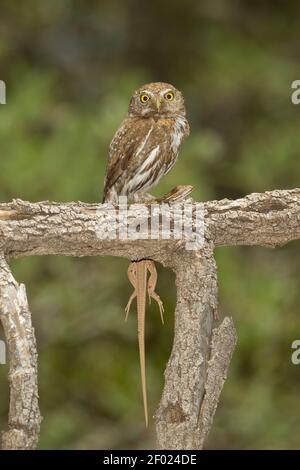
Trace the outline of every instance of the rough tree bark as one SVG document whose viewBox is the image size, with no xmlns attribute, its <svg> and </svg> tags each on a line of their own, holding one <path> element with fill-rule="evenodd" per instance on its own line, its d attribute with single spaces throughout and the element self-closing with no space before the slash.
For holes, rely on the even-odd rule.
<svg viewBox="0 0 300 470">
<path fill-rule="evenodd" d="M 21 357 L 16 335 L 22 334 L 15 328 L 13 335 L 7 326 L 5 332 L 10 351 L 11 361 L 18 361 L 17 366 L 11 364 L 11 378 L 16 367 L 21 377 L 17 384 L 11 382 L 11 402 L 8 434 L 15 429 L 24 431 L 26 438 L 4 437 L 4 447 L 31 448 L 35 447 L 39 424 L 39 415 L 36 401 L 28 407 L 29 402 L 23 394 L 28 384 L 31 390 L 28 396 L 37 398 L 36 371 L 36 348 L 24 288 L 19 287 L 11 277 L 4 259 L 34 255 L 96 256 L 113 255 L 135 260 L 150 258 L 172 269 L 176 273 L 177 301 L 175 316 L 175 333 L 172 351 L 165 373 L 165 386 L 159 406 L 155 416 L 158 445 L 160 449 L 201 449 L 209 432 L 236 341 L 236 334 L 232 319 L 226 317 L 219 327 L 213 328 L 217 310 L 217 274 L 213 253 L 216 246 L 243 245 L 256 245 L 274 247 L 300 238 L 300 189 L 252 194 L 237 200 L 212 201 L 204 203 L 204 241 L 196 251 L 187 251 L 183 240 L 168 239 L 163 226 L 158 239 L 112 239 L 115 211 L 109 205 L 76 203 L 62 204 L 46 202 L 32 203 L 16 200 L 11 203 L 0 205 L 0 254 L 1 258 L 0 295 L 1 318 L 5 325 L 8 315 L 12 319 L 21 318 L 25 315 L 27 319 L 26 338 L 23 342 L 30 349 Z M 137 204 L 130 207 L 132 217 L 138 218 L 140 225 L 148 224 L 150 215 Z M 124 228 L 130 227 L 131 218 L 127 219 L 120 210 L 119 225 Z M 6 287 L 10 282 L 13 287 L 8 297 Z M 171 214 L 170 226 L 174 228 L 174 218 Z M 35 417 L 30 422 L 28 413 Z M 18 308 L 18 301 L 24 306 Z M 18 294 L 19 288 L 23 294 Z M 29 371 L 29 377 L 24 371 Z"/>
<path fill-rule="evenodd" d="M 35 338 L 24 285 L 17 285 L 4 258 L 0 256 L 0 318 L 3 326 L 9 353 L 10 406 L 9 410 L 8 431 L 2 433 L 2 449 L 32 449 L 37 445 L 41 420 L 38 403 L 37 366 L 37 355 Z"/>
</svg>

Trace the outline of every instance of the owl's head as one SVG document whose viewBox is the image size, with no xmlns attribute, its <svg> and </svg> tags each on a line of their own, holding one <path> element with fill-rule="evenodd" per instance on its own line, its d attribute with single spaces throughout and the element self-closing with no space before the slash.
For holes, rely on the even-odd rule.
<svg viewBox="0 0 300 470">
<path fill-rule="evenodd" d="M 180 91 L 170 84 L 159 82 L 155 82 L 143 86 L 136 90 L 132 96 L 129 107 L 129 115 L 145 117 L 170 117 L 177 115 L 185 116 L 186 112 L 184 101 L 184 99 Z"/>
</svg>

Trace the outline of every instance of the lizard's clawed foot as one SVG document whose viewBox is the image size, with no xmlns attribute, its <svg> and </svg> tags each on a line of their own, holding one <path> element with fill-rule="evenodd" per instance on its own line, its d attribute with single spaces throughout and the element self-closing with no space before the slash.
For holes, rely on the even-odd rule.
<svg viewBox="0 0 300 470">
<path fill-rule="evenodd" d="M 151 298 L 153 298 L 157 303 L 159 307 L 162 324 L 164 324 L 164 316 L 163 318 L 164 310 L 163 303 L 159 296 L 156 292 L 152 291 L 149 290 L 149 286 L 148 286 L 149 304 L 151 304 Z"/>
<path fill-rule="evenodd" d="M 133 292 L 125 308 L 125 322 L 127 321 L 130 310 L 130 309 L 132 302 L 136 296 L 135 292 Z"/>
<path fill-rule="evenodd" d="M 149 303 L 151 303 L 151 298 L 153 298 L 157 303 L 159 307 L 162 324 L 164 324 L 164 320 L 163 316 L 164 310 L 163 304 L 159 296 L 155 291 L 155 289 L 157 281 L 157 272 L 154 261 L 148 260 L 147 263 L 147 268 L 150 274 L 150 276 L 148 280 L 147 287 L 149 299 Z"/>
</svg>

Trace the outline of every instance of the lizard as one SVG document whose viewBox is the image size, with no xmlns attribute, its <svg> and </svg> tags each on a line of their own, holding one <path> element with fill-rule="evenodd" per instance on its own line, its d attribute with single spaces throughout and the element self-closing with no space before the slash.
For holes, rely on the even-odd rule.
<svg viewBox="0 0 300 470">
<path fill-rule="evenodd" d="M 148 293 L 150 303 L 152 298 L 156 301 L 159 307 L 162 324 L 164 324 L 164 316 L 163 318 L 164 309 L 163 304 L 159 296 L 155 291 L 157 280 L 157 272 L 154 261 L 150 260 L 140 260 L 136 262 L 132 261 L 128 268 L 128 277 L 134 288 L 134 290 L 125 308 L 125 322 L 127 320 L 132 302 L 136 297 L 137 301 L 137 308 L 138 338 L 141 376 L 145 421 L 146 427 L 148 427 L 148 415 L 147 392 L 146 382 L 145 359 L 145 321 L 146 299 L 146 294 Z M 150 273 L 150 277 L 148 279 L 148 272 Z"/>
</svg>

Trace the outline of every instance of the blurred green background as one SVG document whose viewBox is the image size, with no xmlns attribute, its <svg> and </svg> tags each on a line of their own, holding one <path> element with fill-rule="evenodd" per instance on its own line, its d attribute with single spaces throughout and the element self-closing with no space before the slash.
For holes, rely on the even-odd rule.
<svg viewBox="0 0 300 470">
<path fill-rule="evenodd" d="M 299 106 L 291 105 L 291 81 L 299 79 L 300 5 L 298 1 L 213 1 L 172 0 L 143 2 L 138 0 L 82 1 L 61 0 L 35 1 L 0 0 L 0 78 L 7 82 L 7 104 L 0 107 L 0 202 L 18 198 L 34 201 L 44 200 L 93 202 L 101 200 L 108 145 L 124 115 L 133 90 L 147 81 L 167 81 L 178 87 L 186 97 L 191 135 L 182 148 L 178 164 L 154 191 L 161 195 L 177 184 L 193 184 L 196 188 L 194 195 L 197 200 L 241 197 L 246 193 L 299 186 L 300 160 Z M 153 423 L 147 431 L 144 426 L 135 318 L 133 312 L 127 325 L 123 323 L 124 307 L 131 292 L 126 276 L 127 261 L 113 258 L 74 259 L 59 257 L 35 257 L 13 261 L 12 266 L 17 280 L 26 284 L 38 341 L 40 401 L 43 420 L 39 447 L 43 449 L 151 448 L 155 445 Z M 300 367 L 291 364 L 291 342 L 300 338 L 299 241 L 277 250 L 243 247 L 223 248 L 216 251 L 219 273 L 221 315 L 232 315 L 236 322 L 239 339 L 207 448 L 300 448 Z M 163 372 L 172 344 L 175 291 L 173 273 L 159 267 L 158 291 L 166 306 L 166 324 L 162 329 L 156 305 L 152 305 L 147 314 L 146 346 L 149 401 L 151 412 L 155 411 L 163 387 Z M 8 402 L 7 366 L 0 366 L 0 429 L 6 428 Z"/>
</svg>

